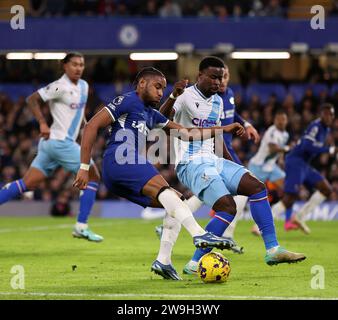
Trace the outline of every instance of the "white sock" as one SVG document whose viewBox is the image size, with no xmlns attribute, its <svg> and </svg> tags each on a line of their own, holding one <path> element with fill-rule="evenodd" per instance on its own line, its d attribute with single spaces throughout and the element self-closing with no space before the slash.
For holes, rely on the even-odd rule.
<svg viewBox="0 0 338 320">
<path fill-rule="evenodd" d="M 179 234 L 181 228 L 181 224 L 174 218 L 167 214 L 163 220 L 163 230 L 161 239 L 159 252 L 157 258 L 158 261 L 166 265 L 171 264 L 171 257 L 172 249 L 176 241 Z"/>
<path fill-rule="evenodd" d="M 88 224 L 84 223 L 77 222 L 75 226 L 76 229 L 79 230 L 83 230 L 88 228 Z"/>
<path fill-rule="evenodd" d="M 194 195 L 188 199 L 183 202 L 186 203 L 191 211 L 193 213 L 199 209 L 202 205 L 203 203 L 199 198 Z"/>
<path fill-rule="evenodd" d="M 273 247 L 267 250 L 267 254 L 272 254 L 276 252 L 280 246 L 279 245 L 274 247 Z"/>
<path fill-rule="evenodd" d="M 158 197 L 159 202 L 161 203 L 166 210 L 168 214 L 178 220 L 187 230 L 191 235 L 193 237 L 205 234 L 206 233 L 202 227 L 197 223 L 192 214 L 187 204 L 184 203 L 173 190 L 169 189 L 165 189 Z"/>
<path fill-rule="evenodd" d="M 326 196 L 324 195 L 319 191 L 315 191 L 310 198 L 303 206 L 297 214 L 297 215 L 301 221 L 305 220 L 305 217 L 316 207 L 326 199 Z"/>
<path fill-rule="evenodd" d="M 273 218 L 275 219 L 280 216 L 280 215 L 286 211 L 286 208 L 283 202 L 281 201 L 278 202 L 272 206 L 271 210 L 272 212 Z"/>
<path fill-rule="evenodd" d="M 242 215 L 244 211 L 248 198 L 248 197 L 240 195 L 236 195 L 238 196 L 234 196 L 234 200 L 236 204 L 237 213 L 236 214 L 233 220 L 227 228 L 224 233 L 223 236 L 231 238 L 235 237 L 234 236 L 234 231 L 236 227 L 237 223 L 239 219 Z"/>
</svg>

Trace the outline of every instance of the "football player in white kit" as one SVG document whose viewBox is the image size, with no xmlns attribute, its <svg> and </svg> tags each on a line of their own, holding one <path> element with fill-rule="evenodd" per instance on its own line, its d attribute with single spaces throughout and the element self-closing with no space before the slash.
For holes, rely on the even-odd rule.
<svg viewBox="0 0 338 320">
<path fill-rule="evenodd" d="M 259 148 L 255 155 L 249 162 L 248 169 L 259 179 L 265 183 L 269 181 L 275 185 L 279 190 L 283 190 L 285 173 L 276 163 L 280 155 L 287 152 L 291 149 L 287 144 L 290 136 L 286 130 L 288 119 L 286 112 L 281 109 L 275 113 L 274 120 L 274 124 L 268 128 L 264 135 Z M 259 235 L 259 230 L 256 224 L 252 230 L 253 233 Z"/>
<path fill-rule="evenodd" d="M 185 142 L 177 139 L 175 147 L 177 178 L 202 201 L 213 209 L 216 213 L 205 228 L 216 235 L 222 235 L 236 214 L 236 205 L 232 196 L 238 194 L 248 196 L 252 215 L 260 229 L 266 250 L 265 262 L 270 265 L 288 262 L 289 263 L 305 260 L 304 254 L 290 252 L 279 246 L 276 235 L 270 206 L 267 197 L 267 192 L 264 184 L 255 177 L 244 167 L 232 161 L 231 157 L 224 147 L 224 158 L 217 157 L 214 152 L 214 138 L 202 141 Z M 159 111 L 167 113 L 167 108 L 173 107 L 172 113 L 174 122 L 178 123 L 186 127 L 210 127 L 219 125 L 223 112 L 223 102 L 218 93 L 225 70 L 224 62 L 216 57 L 206 57 L 200 62 L 198 79 L 196 84 L 184 90 L 182 94 L 177 97 L 171 95 Z M 205 254 L 211 250 L 208 249 L 198 249 L 184 268 L 183 272 L 189 274 L 196 273 L 198 261 Z M 164 226 L 162 240 L 165 235 L 172 243 L 176 243 L 170 235 L 170 229 Z"/>
<path fill-rule="evenodd" d="M 38 152 L 29 169 L 22 179 L 10 183 L 0 190 L 0 204 L 4 203 L 12 199 L 29 190 L 33 190 L 59 167 L 76 174 L 80 167 L 80 147 L 76 142 L 83 119 L 88 93 L 88 83 L 81 78 L 85 67 L 83 54 L 76 52 L 71 52 L 66 55 L 62 62 L 63 66 L 65 72 L 61 78 L 42 88 L 35 92 L 27 98 L 27 102 L 28 106 L 39 123 L 41 138 L 38 147 Z M 86 190 L 82 191 L 80 195 L 80 206 L 77 221 L 72 233 L 74 237 L 86 239 L 90 241 L 100 242 L 104 238 L 91 231 L 88 227 L 87 220 L 94 203 L 100 178 L 99 172 L 92 160 L 89 170 L 90 182 Z M 49 127 L 41 111 L 41 107 L 44 102 L 48 102 L 53 121 L 51 127 Z"/>
</svg>

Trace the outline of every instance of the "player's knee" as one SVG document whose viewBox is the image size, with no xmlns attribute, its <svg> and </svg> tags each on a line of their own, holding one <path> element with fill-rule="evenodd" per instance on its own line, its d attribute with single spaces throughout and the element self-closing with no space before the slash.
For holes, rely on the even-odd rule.
<svg viewBox="0 0 338 320">
<path fill-rule="evenodd" d="M 327 198 L 331 198 L 330 197 L 333 191 L 333 187 L 332 189 L 331 185 L 327 184 L 319 191 Z"/>
<path fill-rule="evenodd" d="M 179 233 L 181 228 L 181 224 L 176 219 L 172 217 L 167 214 L 165 218 L 164 217 L 163 226 L 164 228 L 168 229 L 177 233 Z"/>
<path fill-rule="evenodd" d="M 226 195 L 228 196 L 223 196 L 223 197 L 217 200 L 213 207 L 213 210 L 218 211 L 223 211 L 228 213 L 232 215 L 236 215 L 237 211 L 236 204 L 232 196 L 230 196 Z"/>
<path fill-rule="evenodd" d="M 252 193 L 253 195 L 261 192 L 265 190 L 266 190 L 266 188 L 265 184 L 261 181 L 257 179 L 256 180 L 252 187 Z"/>
</svg>

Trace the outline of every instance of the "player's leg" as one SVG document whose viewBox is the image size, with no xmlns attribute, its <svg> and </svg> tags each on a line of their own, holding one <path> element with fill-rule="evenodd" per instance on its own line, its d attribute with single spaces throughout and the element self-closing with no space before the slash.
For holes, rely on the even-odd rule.
<svg viewBox="0 0 338 320">
<path fill-rule="evenodd" d="M 268 200 L 267 190 L 263 183 L 249 173 L 245 173 L 242 177 L 238 185 L 238 193 L 249 197 L 251 213 L 253 218 L 260 230 L 265 246 L 267 253 L 265 257 L 265 262 L 270 265 L 287 262 L 289 263 L 301 261 L 305 259 L 304 254 L 290 252 L 279 246 L 276 234 L 271 209 Z"/>
<path fill-rule="evenodd" d="M 308 235 L 311 231 L 305 222 L 307 215 L 311 212 L 326 199 L 329 198 L 332 192 L 332 188 L 327 180 L 323 177 L 320 174 L 317 170 L 311 168 L 308 172 L 307 177 L 304 182 L 311 187 L 314 187 L 316 190 L 309 199 L 303 206 L 294 218 L 296 222 L 298 222 L 302 231 Z"/>
<path fill-rule="evenodd" d="M 89 172 L 89 181 L 86 189 L 81 191 L 79 201 L 80 202 L 77 220 L 72 232 L 73 237 L 85 239 L 90 241 L 99 242 L 103 240 L 103 237 L 93 232 L 88 225 L 88 219 L 96 199 L 96 194 L 99 186 L 100 176 L 99 172 L 93 161 L 91 160 Z M 52 140 L 50 143 L 51 154 L 53 157 L 65 170 L 76 174 L 80 166 L 80 146 L 75 142 L 66 140 L 62 141 L 56 140 Z"/>
<path fill-rule="evenodd" d="M 229 225 L 225 231 L 223 236 L 225 237 L 234 238 L 234 232 L 237 225 L 238 220 L 240 219 L 243 213 L 248 200 L 249 199 L 245 196 L 237 195 L 233 197 L 236 204 L 237 212 L 233 220 L 230 225 Z"/>
<path fill-rule="evenodd" d="M 262 174 L 261 175 L 258 171 L 256 175 L 256 172 L 254 172 L 258 170 L 260 170 L 254 166 L 249 166 L 250 173 L 254 173 L 254 174 L 257 178 L 265 183 L 267 182 L 265 181 L 269 181 L 275 185 L 278 189 L 279 190 L 283 190 L 284 185 L 285 173 L 278 165 L 274 165 L 273 169 L 272 170 L 267 172 L 262 170 Z M 251 232 L 255 235 L 260 236 L 260 233 L 259 228 L 256 223 L 252 228 Z M 250 171 L 253 169 L 254 171 Z M 274 214 L 273 217 L 275 218 Z"/>
<path fill-rule="evenodd" d="M 79 213 L 77 217 L 77 221 L 75 225 L 72 233 L 74 237 L 84 238 L 90 241 L 100 242 L 104 239 L 102 236 L 95 233 L 88 227 L 88 219 L 93 207 L 96 198 L 96 194 L 99 186 L 100 176 L 98 169 L 94 163 L 91 163 L 89 171 L 89 182 L 86 189 L 80 192 L 80 200 Z"/>
<path fill-rule="evenodd" d="M 48 141 L 41 139 L 38 146 L 38 152 L 29 169 L 26 173 L 23 178 L 7 184 L 0 190 L 0 205 L 8 201 L 17 197 L 26 191 L 30 190 L 34 190 L 39 184 L 41 182 L 53 172 L 57 166 L 57 164 L 50 156 L 47 149 Z"/>
<path fill-rule="evenodd" d="M 30 191 L 35 189 L 41 182 L 45 180 L 46 176 L 43 172 L 36 168 L 30 167 L 22 179 L 16 180 L 12 182 L 5 185 L 0 191 L 0 205 L 12 199 L 14 199 L 26 191 Z"/>
</svg>

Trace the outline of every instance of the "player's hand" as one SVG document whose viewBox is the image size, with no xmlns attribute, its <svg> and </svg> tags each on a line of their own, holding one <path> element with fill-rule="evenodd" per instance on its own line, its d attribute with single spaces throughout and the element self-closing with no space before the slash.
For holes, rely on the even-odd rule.
<svg viewBox="0 0 338 320">
<path fill-rule="evenodd" d="M 255 142 L 253 143 L 258 143 L 260 139 L 259 133 L 257 131 L 252 125 L 250 125 L 246 127 L 246 133 L 248 137 L 248 139 L 251 139 Z"/>
<path fill-rule="evenodd" d="M 41 137 L 47 140 L 48 138 L 49 140 L 50 133 L 50 129 L 48 125 L 44 122 L 43 122 L 41 123 L 40 124 L 40 137 Z"/>
<path fill-rule="evenodd" d="M 223 131 L 226 133 L 231 133 L 236 135 L 240 137 L 241 137 L 245 134 L 245 130 L 243 126 L 240 124 L 236 122 L 229 125 L 223 126 Z"/>
<path fill-rule="evenodd" d="M 79 170 L 76 177 L 74 182 L 73 183 L 73 187 L 76 187 L 80 189 L 81 190 L 83 190 L 87 188 L 87 186 L 89 179 L 89 171 L 81 169 L 79 169 Z"/>
<path fill-rule="evenodd" d="M 187 79 L 183 79 L 175 83 L 173 91 L 173 94 L 175 98 L 182 94 L 184 91 L 188 83 L 188 81 Z"/>
</svg>

